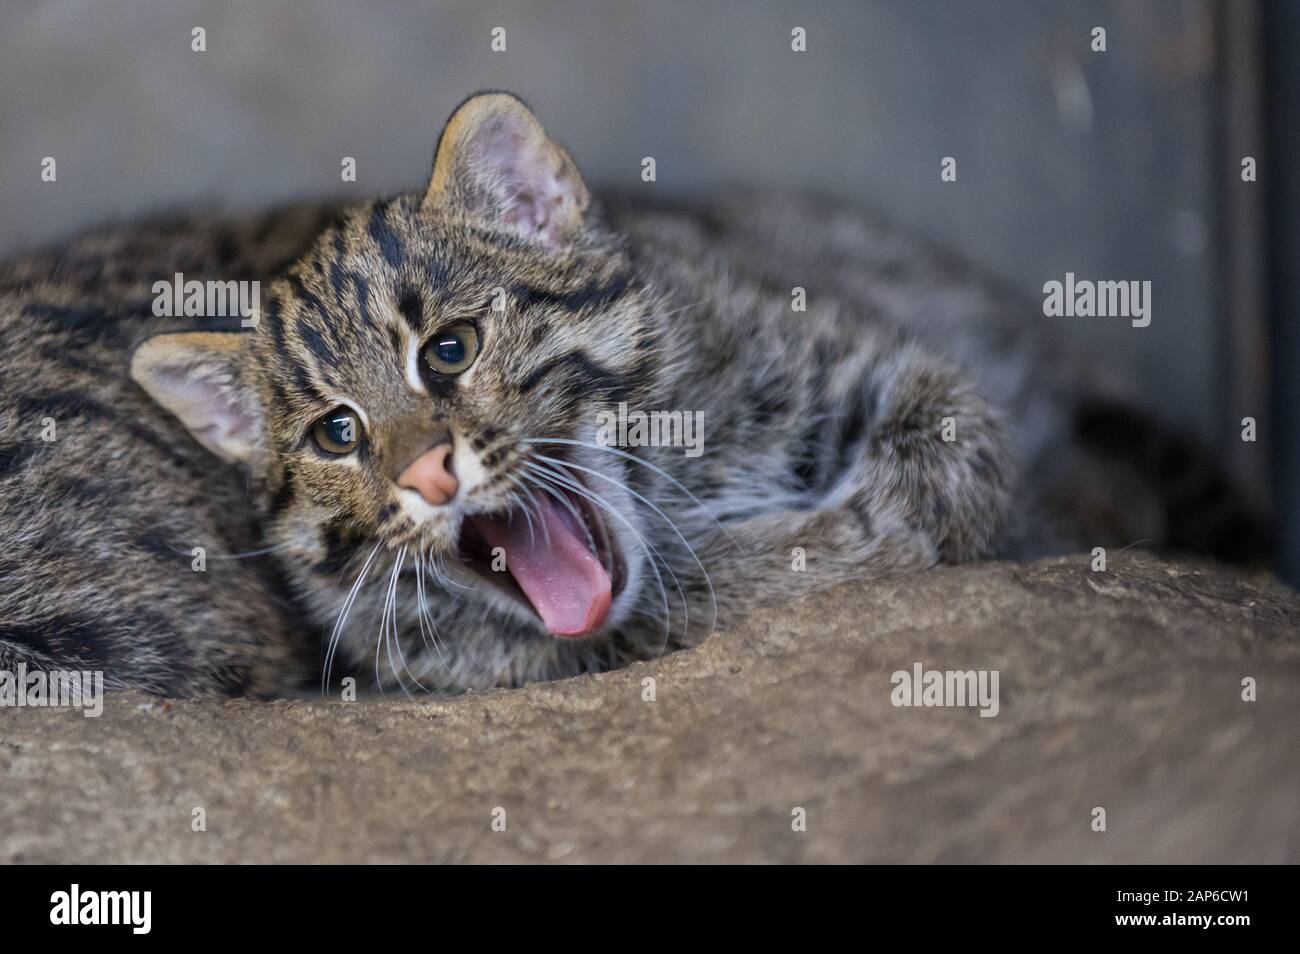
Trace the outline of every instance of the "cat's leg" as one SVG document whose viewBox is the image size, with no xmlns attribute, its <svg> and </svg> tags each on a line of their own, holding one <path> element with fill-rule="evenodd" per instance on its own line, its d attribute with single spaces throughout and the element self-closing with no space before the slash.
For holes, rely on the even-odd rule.
<svg viewBox="0 0 1300 954">
<path fill-rule="evenodd" d="M 938 551 L 927 533 L 909 525 L 888 506 L 872 503 L 865 506 L 850 505 L 806 511 L 784 511 L 759 515 L 729 526 L 725 534 L 714 534 L 697 552 L 708 578 L 691 577 L 686 585 L 691 604 L 692 632 L 696 621 L 710 618 L 715 601 L 719 618 L 724 619 L 750 605 L 780 602 L 851 579 L 869 579 L 928 568 L 938 561 Z"/>
<path fill-rule="evenodd" d="M 830 484 L 802 509 L 763 513 L 726 526 L 711 535 L 697 551 L 708 575 L 721 612 L 750 603 L 784 600 L 846 580 L 867 579 L 926 568 L 938 562 L 961 562 L 991 555 L 1009 512 L 1015 468 L 997 413 L 960 373 L 915 346 L 904 344 L 875 352 L 836 399 L 852 412 L 856 401 L 863 424 L 859 432 L 848 434 L 846 446 L 827 448 L 828 456 L 843 465 Z M 712 599 L 692 582 L 694 603 Z"/>
</svg>

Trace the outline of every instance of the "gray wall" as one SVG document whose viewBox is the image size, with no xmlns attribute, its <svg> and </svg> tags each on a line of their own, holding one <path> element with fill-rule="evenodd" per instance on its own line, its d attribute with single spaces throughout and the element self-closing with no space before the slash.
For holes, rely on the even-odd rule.
<svg viewBox="0 0 1300 954">
<path fill-rule="evenodd" d="M 1154 409 L 1220 440 L 1241 415 L 1216 400 L 1216 254 L 1212 22 L 1208 0 L 1080 3 L 1040 0 L 757 3 L 662 0 L 655 2 L 270 2 L 266 0 L 49 0 L 31 4 L 2 0 L 0 27 L 0 253 L 45 242 L 88 223 L 145 212 L 161 205 L 211 200 L 242 207 L 306 195 L 386 192 L 421 184 L 440 122 L 466 93 L 482 87 L 505 87 L 525 95 L 594 181 L 639 186 L 639 159 L 656 156 L 661 190 L 701 194 L 730 182 L 808 187 L 869 204 L 986 265 L 1038 299 L 1043 281 L 1075 271 L 1080 277 L 1153 280 L 1154 320 L 1148 329 L 1097 319 L 1057 324 L 1062 333 L 1086 337 L 1112 365 L 1132 364 Z M 359 183 L 343 187 L 338 164 L 345 154 L 358 158 Z M 938 165 L 945 154 L 958 159 L 958 183 L 940 183 Z M 38 164 L 47 154 L 58 160 L 58 183 L 42 184 Z M 1088 50 L 1093 25 L 1108 28 L 1108 53 Z M 807 28 L 809 52 L 791 53 L 790 28 Z M 208 52 L 190 52 L 190 28 L 206 27 Z M 508 52 L 488 49 L 493 26 L 507 28 Z"/>
</svg>

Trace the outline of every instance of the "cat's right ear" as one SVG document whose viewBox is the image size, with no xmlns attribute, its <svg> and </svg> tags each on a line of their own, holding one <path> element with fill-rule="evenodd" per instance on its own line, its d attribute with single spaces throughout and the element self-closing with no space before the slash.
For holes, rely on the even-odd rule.
<svg viewBox="0 0 1300 954">
<path fill-rule="evenodd" d="M 241 340 L 238 332 L 194 332 L 161 334 L 145 340 L 135 351 L 130 364 L 130 375 L 157 403 L 177 417 L 201 444 L 224 459 L 247 462 L 257 441 L 261 415 L 255 389 L 245 379 L 241 371 Z"/>
<path fill-rule="evenodd" d="M 571 241 L 581 230 L 590 197 L 574 162 L 566 151 L 547 136 L 540 122 L 521 100 L 507 93 L 482 93 L 467 99 L 450 117 L 439 139 L 432 177 L 422 203 L 423 209 L 459 209 L 547 248 L 559 248 Z"/>
</svg>

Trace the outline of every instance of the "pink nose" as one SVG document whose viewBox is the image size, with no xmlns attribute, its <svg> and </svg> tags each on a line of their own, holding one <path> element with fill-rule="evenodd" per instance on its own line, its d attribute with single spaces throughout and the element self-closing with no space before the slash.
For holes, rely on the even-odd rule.
<svg viewBox="0 0 1300 954">
<path fill-rule="evenodd" d="M 443 443 L 424 453 L 408 466 L 399 477 L 397 482 L 400 487 L 416 490 L 426 502 L 436 505 L 446 504 L 457 493 L 458 481 L 450 470 L 452 447 L 451 443 Z"/>
</svg>

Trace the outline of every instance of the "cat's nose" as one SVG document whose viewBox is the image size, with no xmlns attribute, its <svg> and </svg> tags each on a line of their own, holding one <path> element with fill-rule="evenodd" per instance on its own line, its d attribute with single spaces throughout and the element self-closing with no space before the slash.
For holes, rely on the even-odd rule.
<svg viewBox="0 0 1300 954">
<path fill-rule="evenodd" d="M 416 490 L 427 503 L 441 505 L 451 500 L 457 492 L 458 482 L 451 469 L 452 444 L 443 443 L 422 454 L 403 471 L 397 482 L 400 487 Z"/>
</svg>

